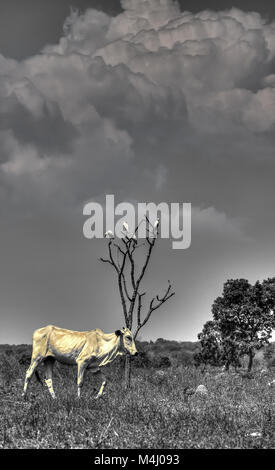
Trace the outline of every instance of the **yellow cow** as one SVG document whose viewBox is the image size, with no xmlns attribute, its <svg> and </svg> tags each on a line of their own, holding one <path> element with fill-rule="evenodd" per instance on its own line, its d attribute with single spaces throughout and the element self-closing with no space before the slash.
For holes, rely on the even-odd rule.
<svg viewBox="0 0 275 470">
<path fill-rule="evenodd" d="M 24 389 L 22 396 L 26 395 L 28 384 L 35 370 L 40 363 L 44 362 L 46 369 L 46 377 L 45 381 L 52 397 L 56 397 L 53 389 L 52 380 L 52 371 L 55 360 L 62 363 L 73 365 L 77 365 L 78 370 L 77 375 L 78 396 L 79 398 L 84 379 L 84 373 L 86 369 L 92 369 L 93 373 L 101 371 L 101 367 L 113 361 L 118 355 L 129 354 L 134 356 L 138 354 L 136 348 L 132 333 L 127 327 L 114 332 L 116 333 L 105 334 L 99 329 L 81 332 L 65 329 L 51 325 L 35 330 L 33 336 L 33 346 L 31 363 L 26 373 Z M 106 383 L 106 379 L 101 372 L 102 376 L 102 384 L 96 398 L 101 397 Z"/>
</svg>

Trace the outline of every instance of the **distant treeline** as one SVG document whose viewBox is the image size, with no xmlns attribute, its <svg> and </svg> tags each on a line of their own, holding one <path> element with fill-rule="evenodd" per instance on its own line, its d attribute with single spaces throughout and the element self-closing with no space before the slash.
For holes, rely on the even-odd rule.
<svg viewBox="0 0 275 470">
<path fill-rule="evenodd" d="M 168 367 L 172 365 L 190 365 L 194 364 L 194 354 L 199 351 L 199 342 L 179 342 L 160 338 L 155 341 L 136 341 L 137 348 L 140 354 L 135 358 L 134 363 L 136 367 L 147 367 L 161 368 Z M 21 364 L 28 364 L 31 358 L 32 346 L 27 344 L 12 345 L 6 344 L 0 344 L 0 354 L 2 353 L 15 356 Z"/>
<path fill-rule="evenodd" d="M 194 356 L 200 351 L 200 342 L 181 342 L 160 338 L 155 341 L 136 341 L 136 343 L 139 354 L 134 360 L 134 366 L 144 368 L 163 368 L 173 366 L 187 366 L 195 364 Z M 12 345 L 6 344 L 0 344 L 0 354 L 11 355 L 15 357 L 21 365 L 29 365 L 31 357 L 32 346 L 27 344 Z M 266 365 L 275 366 L 275 343 L 269 343 L 271 344 L 263 349 L 260 354 L 257 354 L 256 361 L 263 362 L 265 359 Z M 115 363 L 120 363 L 124 360 L 122 358 Z"/>
</svg>

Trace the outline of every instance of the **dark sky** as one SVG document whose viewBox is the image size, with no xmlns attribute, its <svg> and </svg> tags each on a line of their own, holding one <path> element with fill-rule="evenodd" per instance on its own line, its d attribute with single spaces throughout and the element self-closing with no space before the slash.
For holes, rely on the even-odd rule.
<svg viewBox="0 0 275 470">
<path fill-rule="evenodd" d="M 160 240 L 145 281 L 148 294 L 162 293 L 169 278 L 177 292 L 174 298 L 159 310 L 141 333 L 142 338 L 164 337 L 179 340 L 195 340 L 204 323 L 211 318 L 211 306 L 227 279 L 245 277 L 252 283 L 275 275 L 274 223 L 275 63 L 275 8 L 272 2 L 181 2 L 181 9 L 171 0 L 122 0 L 121 5 L 116 1 L 0 1 L 0 321 L 0 343 L 31 343 L 32 330 L 49 323 L 77 330 L 100 328 L 109 333 L 122 326 L 121 308 L 112 271 L 97 261 L 106 251 L 105 240 L 86 240 L 82 235 L 84 203 L 91 200 L 104 204 L 105 194 L 115 194 L 115 202 L 192 202 L 192 244 L 188 250 L 172 250 L 170 240 Z M 79 9 L 80 15 L 69 12 L 69 4 Z"/>
</svg>

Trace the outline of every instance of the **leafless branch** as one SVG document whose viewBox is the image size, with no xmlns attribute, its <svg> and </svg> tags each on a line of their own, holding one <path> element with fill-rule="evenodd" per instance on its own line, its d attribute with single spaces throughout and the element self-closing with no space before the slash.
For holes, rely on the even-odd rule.
<svg viewBox="0 0 275 470">
<path fill-rule="evenodd" d="M 144 296 L 146 293 L 145 292 L 141 294 L 138 294 L 138 303 L 137 318 L 138 326 L 141 323 L 140 319 L 140 315 L 142 306 L 141 302 L 142 296 Z"/>
<path fill-rule="evenodd" d="M 164 295 L 161 297 L 158 295 L 151 300 L 147 314 L 144 319 L 145 320 L 141 321 L 140 316 L 141 304 L 141 300 L 139 296 L 139 300 L 138 307 L 137 322 L 137 326 L 136 330 L 134 334 L 135 339 L 139 331 L 148 321 L 153 311 L 157 309 L 173 296 L 175 295 L 175 292 L 171 292 L 171 285 L 169 280 L 168 282 L 168 287 Z"/>
<path fill-rule="evenodd" d="M 108 259 L 100 258 L 98 259 L 104 263 L 108 263 L 112 265 L 111 261 Z"/>
<path fill-rule="evenodd" d="M 123 255 L 122 264 L 120 265 L 115 263 L 113 256 L 112 250 L 112 246 L 113 246 L 112 240 L 108 241 L 108 245 L 109 259 L 100 258 L 101 262 L 108 263 L 114 267 L 117 273 L 118 279 L 119 292 L 120 294 L 126 325 L 128 324 L 127 308 L 122 281 L 123 283 L 122 277 L 125 265 L 127 252 L 126 251 Z"/>
<path fill-rule="evenodd" d="M 130 302 L 131 302 L 132 299 L 129 293 L 128 292 L 127 284 L 126 281 L 124 273 L 122 273 L 122 278 L 124 290 L 127 297 Z"/>
</svg>

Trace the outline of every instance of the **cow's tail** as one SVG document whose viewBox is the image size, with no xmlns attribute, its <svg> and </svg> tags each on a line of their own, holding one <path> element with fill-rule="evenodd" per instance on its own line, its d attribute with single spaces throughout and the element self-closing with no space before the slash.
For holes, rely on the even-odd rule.
<svg viewBox="0 0 275 470">
<path fill-rule="evenodd" d="M 41 385 L 43 386 L 43 383 L 41 379 L 37 370 L 35 370 L 35 374 L 36 378 Z"/>
</svg>

